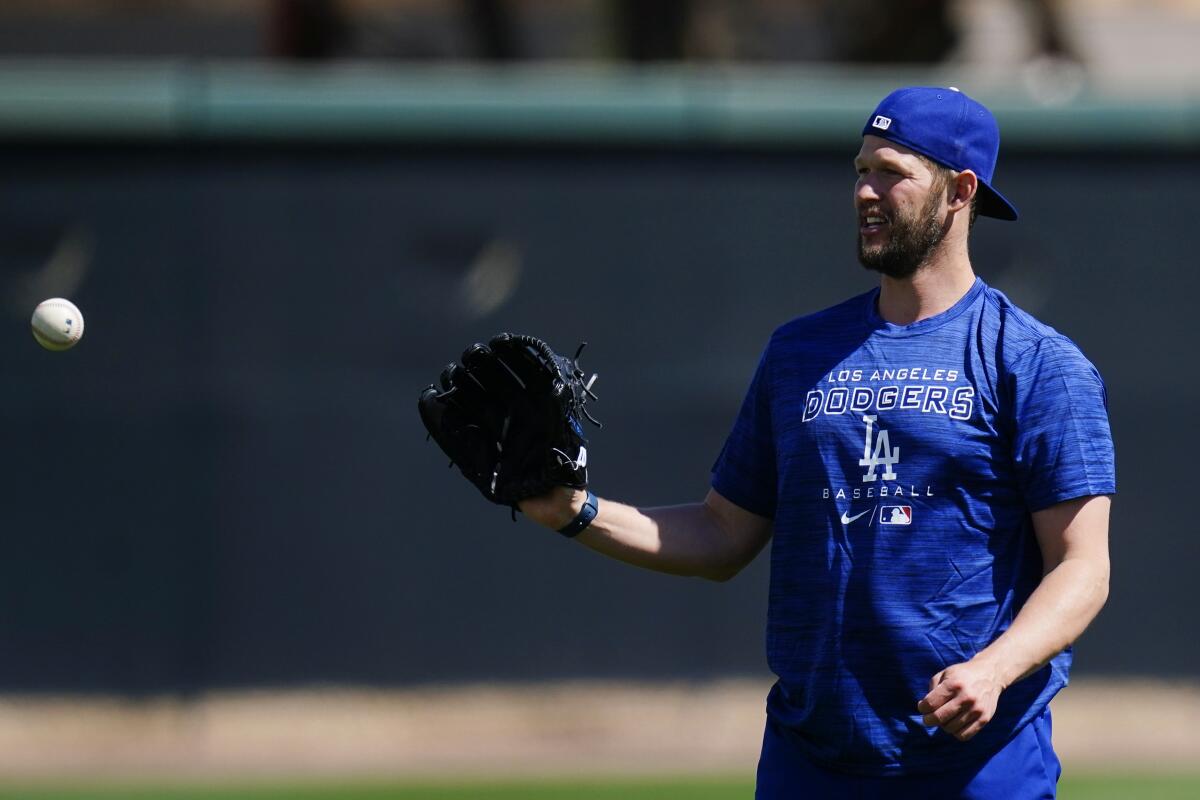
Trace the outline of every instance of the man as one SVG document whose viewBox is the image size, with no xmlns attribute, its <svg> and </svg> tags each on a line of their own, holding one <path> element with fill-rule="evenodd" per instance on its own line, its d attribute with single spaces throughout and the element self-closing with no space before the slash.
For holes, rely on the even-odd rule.
<svg viewBox="0 0 1200 800">
<path fill-rule="evenodd" d="M 1048 702 L 1066 682 L 1072 644 L 1108 597 L 1108 495 L 1115 491 L 1113 456 L 1102 379 L 1070 340 L 1027 315 L 973 274 L 966 243 L 975 214 L 1015 220 L 1018 212 L 991 184 L 1000 137 L 989 110 L 955 89 L 909 88 L 889 94 L 868 118 L 855 164 L 859 259 L 881 275 L 879 289 L 779 327 L 769 341 L 734 427 L 714 467 L 711 491 L 701 504 L 642 510 L 566 489 L 521 504 L 523 512 L 547 526 L 573 532 L 588 547 L 624 561 L 664 572 L 726 580 L 741 570 L 773 536 L 767 658 L 779 680 L 770 691 L 757 797 L 1053 798 L 1060 767 L 1051 747 Z"/>
</svg>

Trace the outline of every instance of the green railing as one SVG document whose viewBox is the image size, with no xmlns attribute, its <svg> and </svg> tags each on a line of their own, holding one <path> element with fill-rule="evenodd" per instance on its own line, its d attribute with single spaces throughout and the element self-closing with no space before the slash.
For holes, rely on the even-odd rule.
<svg viewBox="0 0 1200 800">
<path fill-rule="evenodd" d="M 555 65 L 506 68 L 345 63 L 314 67 L 292 67 L 263 62 L 38 62 L 0 60 L 0 138 L 11 140 L 312 141 L 681 144 L 783 147 L 841 143 L 856 136 L 866 114 L 881 96 L 896 85 L 941 82 L 931 74 L 888 71 L 849 72 L 830 68 L 654 68 Z M 1000 118 L 1006 144 L 1062 148 L 1121 146 L 1188 149 L 1200 147 L 1200 88 L 1118 96 L 1082 90 L 1065 103 L 1037 103 L 1022 89 L 992 83 L 986 87 L 962 86 L 991 106 Z"/>
</svg>

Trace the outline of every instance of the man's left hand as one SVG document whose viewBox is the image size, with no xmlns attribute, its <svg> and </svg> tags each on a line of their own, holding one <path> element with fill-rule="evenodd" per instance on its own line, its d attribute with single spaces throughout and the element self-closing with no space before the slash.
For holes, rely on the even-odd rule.
<svg viewBox="0 0 1200 800">
<path fill-rule="evenodd" d="M 996 672 L 990 665 L 973 660 L 953 665 L 938 673 L 931 679 L 929 692 L 917 705 L 917 711 L 923 715 L 924 725 L 938 727 L 962 741 L 968 741 L 989 722 L 995 713 L 1000 694 L 1005 688 Z"/>
</svg>

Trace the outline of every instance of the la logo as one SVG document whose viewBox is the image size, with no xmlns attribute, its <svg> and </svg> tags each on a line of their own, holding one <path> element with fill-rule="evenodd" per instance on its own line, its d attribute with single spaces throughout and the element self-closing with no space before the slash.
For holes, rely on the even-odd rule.
<svg viewBox="0 0 1200 800">
<path fill-rule="evenodd" d="M 859 465 L 869 468 L 861 481 L 866 482 L 874 482 L 877 478 L 875 469 L 881 465 L 886 468 L 882 476 L 884 480 L 895 480 L 897 476 L 892 467 L 899 462 L 900 454 L 899 448 L 891 448 L 888 430 L 879 429 L 873 440 L 874 426 L 877 416 L 873 415 L 866 415 L 862 418 L 866 426 L 866 437 L 863 458 L 859 461 Z"/>
</svg>

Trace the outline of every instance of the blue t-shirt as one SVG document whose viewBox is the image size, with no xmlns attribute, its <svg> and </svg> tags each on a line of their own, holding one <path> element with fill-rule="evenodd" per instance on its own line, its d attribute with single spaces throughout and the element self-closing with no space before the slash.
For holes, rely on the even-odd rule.
<svg viewBox="0 0 1200 800">
<path fill-rule="evenodd" d="M 1115 493 L 1115 469 L 1104 386 L 1098 372 L 1071 341 L 1014 306 L 1003 294 L 978 280 L 959 302 L 939 315 L 902 327 L 877 316 L 878 289 L 782 326 L 772 335 L 731 433 L 714 467 L 712 486 L 725 498 L 754 513 L 774 519 L 767 638 L 768 663 L 778 679 L 768 698 L 768 712 L 817 763 L 867 775 L 930 772 L 985 760 L 1042 711 L 1067 680 L 1070 650 L 1002 693 L 994 719 L 966 744 L 923 724 L 915 705 L 927 693 L 931 677 L 947 666 L 967 660 L 1006 630 L 1042 576 L 1042 564 L 1030 513 L 1072 498 Z"/>
</svg>

